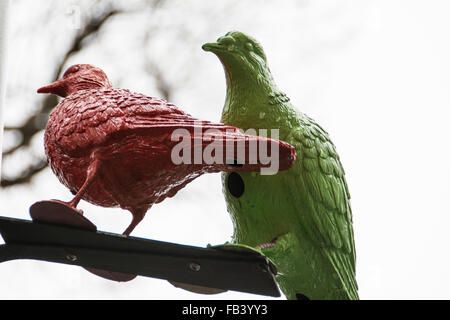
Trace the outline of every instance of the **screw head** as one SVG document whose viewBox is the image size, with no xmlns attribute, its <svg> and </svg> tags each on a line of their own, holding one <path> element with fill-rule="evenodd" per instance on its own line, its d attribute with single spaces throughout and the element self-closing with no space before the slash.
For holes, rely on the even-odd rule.
<svg viewBox="0 0 450 320">
<path fill-rule="evenodd" d="M 189 264 L 189 268 L 193 271 L 197 272 L 200 271 L 201 267 L 200 265 L 194 262 L 192 262 Z"/>
<path fill-rule="evenodd" d="M 66 259 L 73 262 L 78 260 L 78 257 L 76 255 L 72 254 L 66 254 Z"/>
</svg>

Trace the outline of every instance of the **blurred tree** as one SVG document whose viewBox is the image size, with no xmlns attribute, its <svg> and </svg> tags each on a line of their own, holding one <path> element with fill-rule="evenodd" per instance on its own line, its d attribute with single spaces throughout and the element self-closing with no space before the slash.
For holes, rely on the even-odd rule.
<svg viewBox="0 0 450 320">
<path fill-rule="evenodd" d="M 23 125 L 17 127 L 5 126 L 5 132 L 12 131 L 20 135 L 20 140 L 13 146 L 2 152 L 5 159 L 23 148 L 28 148 L 34 136 L 42 130 L 45 124 L 41 119 L 47 119 L 51 111 L 58 101 L 56 95 L 46 95 L 39 106 L 26 120 Z M 82 50 L 86 42 L 84 40 L 90 36 L 98 32 L 103 25 L 107 22 L 109 18 L 122 12 L 111 6 L 105 10 L 96 15 L 90 16 L 79 30 L 73 37 L 72 44 L 65 53 L 63 52 L 60 62 L 56 64 L 52 77 L 55 81 L 62 75 L 64 66 L 69 58 L 74 54 Z M 47 163 L 45 157 L 38 157 L 27 163 L 20 173 L 15 176 L 10 178 L 6 177 L 2 177 L 1 182 L 1 186 L 5 187 L 28 182 L 37 173 L 46 167 Z"/>
<path fill-rule="evenodd" d="M 160 0 L 144 1 L 128 1 L 113 0 L 109 1 L 78 1 L 73 4 L 58 1 L 46 2 L 38 1 L 43 10 L 35 14 L 35 19 L 44 19 L 60 28 L 62 23 L 53 22 L 63 17 L 67 20 L 79 19 L 79 21 L 65 21 L 65 25 L 70 25 L 72 30 L 55 30 L 55 27 L 50 27 L 45 30 L 35 30 L 33 18 L 28 17 L 23 25 L 15 26 L 14 41 L 19 37 L 43 37 L 46 33 L 50 34 L 42 42 L 38 42 L 39 47 L 51 45 L 43 54 L 49 56 L 51 66 L 44 71 L 47 75 L 48 83 L 60 78 L 73 59 L 81 56 L 95 45 L 96 51 L 95 55 L 101 57 L 101 61 L 113 60 L 114 62 L 124 57 L 119 55 L 124 45 L 118 38 L 132 38 L 133 48 L 129 48 L 129 55 L 135 54 L 140 57 L 132 64 L 139 65 L 143 75 L 138 75 L 142 87 L 151 82 L 151 87 L 157 91 L 151 93 L 167 100 L 171 99 L 177 84 L 185 84 L 186 79 L 195 67 L 186 64 L 184 56 L 172 65 L 183 64 L 183 69 L 175 68 L 171 71 L 167 64 L 161 63 L 161 58 L 169 51 L 175 52 L 175 42 L 162 43 L 161 39 L 175 38 L 188 45 L 193 39 L 196 27 L 188 27 L 189 16 L 185 20 L 174 18 L 174 10 L 182 12 L 182 1 L 165 2 Z M 49 115 L 60 99 L 53 95 L 46 95 L 33 98 L 36 102 L 32 108 L 28 107 L 18 124 L 11 124 L 6 117 L 3 154 L 4 164 L 2 171 L 1 187 L 7 187 L 27 183 L 38 173 L 47 167 L 46 157 L 43 153 L 42 136 Z M 9 104 L 32 104 L 24 98 L 37 89 L 30 86 L 31 80 L 20 78 L 9 82 L 8 88 Z M 24 7 L 29 6 L 29 2 L 24 0 L 14 2 L 15 12 L 22 11 Z M 15 57 L 16 62 L 21 59 L 29 59 L 29 54 L 24 57 Z M 122 84 L 123 79 L 119 77 L 116 81 L 117 86 Z M 33 50 L 31 42 L 26 45 L 26 50 Z M 117 73 L 122 73 L 119 62 L 117 66 Z M 202 15 L 207 8 L 202 8 L 198 13 Z M 29 71 L 36 73 L 41 72 L 37 68 Z M 27 66 L 20 66 L 20 73 Z M 83 63 L 95 63 L 85 59 Z M 38 78 L 44 78 L 42 72 Z M 231 2 L 224 6 L 229 7 Z M 21 19 L 17 17 L 14 22 Z M 49 36 L 51 40 L 45 41 Z M 122 20 L 117 18 L 124 16 Z"/>
</svg>

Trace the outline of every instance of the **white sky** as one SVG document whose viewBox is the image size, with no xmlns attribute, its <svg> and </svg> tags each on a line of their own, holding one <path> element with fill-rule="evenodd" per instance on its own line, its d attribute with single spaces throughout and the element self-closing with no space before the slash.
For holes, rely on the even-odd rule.
<svg viewBox="0 0 450 320">
<path fill-rule="evenodd" d="M 223 70 L 216 57 L 199 49 L 204 42 L 212 41 L 230 30 L 241 30 L 252 35 L 262 43 L 275 78 L 297 107 L 318 121 L 330 134 L 342 159 L 351 193 L 357 254 L 357 276 L 361 299 L 448 299 L 450 259 L 448 250 L 450 218 L 450 153 L 448 148 L 450 95 L 450 26 L 448 1 L 361 1 L 270 1 L 256 8 L 253 1 L 243 1 L 231 11 L 220 12 L 223 1 L 214 2 L 214 8 L 202 1 L 184 1 L 190 4 L 169 6 L 170 15 L 156 15 L 151 22 L 167 26 L 167 35 L 154 40 L 153 52 L 167 72 L 170 81 L 181 81 L 189 62 L 197 67 L 188 74 L 189 81 L 178 86 L 172 101 L 188 113 L 206 120 L 218 121 L 224 101 L 225 85 Z M 259 299 L 265 297 L 233 292 L 212 296 L 196 295 L 173 287 L 165 281 L 140 277 L 128 283 L 116 283 L 101 279 L 77 267 L 33 261 L 15 261 L 0 264 L 0 299 L 48 299 Z M 176 197 L 154 206 L 132 235 L 141 237 L 201 246 L 222 243 L 231 239 L 232 229 L 221 191 L 220 174 L 202 176 L 178 193 Z M 24 95 L 17 97 L 10 92 L 5 121 L 20 122 L 21 111 L 34 107 L 25 101 L 38 101 L 34 90 L 50 80 L 43 69 L 55 63 L 51 40 L 64 43 L 61 26 L 67 25 L 67 14 L 63 7 L 52 17 L 54 25 L 49 38 L 39 34 L 28 40 L 13 39 L 10 49 L 10 82 L 24 87 Z M 91 63 L 101 66 L 116 85 L 152 95 L 156 91 L 140 72 L 131 36 L 149 18 L 122 16 L 106 27 L 114 31 L 101 37 L 81 54 L 72 58 L 70 63 Z M 53 198 L 68 200 L 72 196 L 48 169 L 37 176 L 30 185 L 0 191 L 0 215 L 29 219 L 28 207 L 37 200 Z M 130 221 L 130 214 L 121 210 L 98 208 L 83 202 L 79 205 L 100 230 L 121 233 Z M 11 24 L 27 24 L 27 17 L 39 18 L 39 6 L 25 13 L 24 9 L 33 2 L 21 1 L 20 8 L 12 8 Z M 194 35 L 178 43 L 175 33 L 182 25 Z M 187 11 L 197 22 L 172 22 L 186 18 Z M 26 74 L 18 67 L 28 63 Z M 24 33 L 33 31 L 24 27 Z"/>
</svg>

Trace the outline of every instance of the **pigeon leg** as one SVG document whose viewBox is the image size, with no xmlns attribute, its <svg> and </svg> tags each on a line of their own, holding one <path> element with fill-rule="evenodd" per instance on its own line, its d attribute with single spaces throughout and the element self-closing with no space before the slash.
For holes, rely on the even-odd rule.
<svg viewBox="0 0 450 320">
<path fill-rule="evenodd" d="M 147 212 L 148 208 L 141 208 L 137 209 L 134 209 L 130 210 L 133 216 L 132 220 L 130 224 L 127 228 L 122 234 L 128 236 L 141 221 L 144 217 L 146 212 Z"/>
<path fill-rule="evenodd" d="M 100 166 L 100 160 L 97 159 L 92 162 L 87 171 L 87 174 L 86 179 L 84 183 L 80 189 L 78 191 L 75 196 L 68 204 L 70 206 L 74 208 L 76 208 L 76 207 L 86 191 L 92 184 L 95 180 L 96 179 L 98 170 Z"/>
</svg>

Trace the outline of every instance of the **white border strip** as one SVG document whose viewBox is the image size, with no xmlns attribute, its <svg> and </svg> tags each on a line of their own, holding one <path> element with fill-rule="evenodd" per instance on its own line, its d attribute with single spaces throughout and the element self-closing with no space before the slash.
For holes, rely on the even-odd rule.
<svg viewBox="0 0 450 320">
<path fill-rule="evenodd" d="M 8 29 L 8 15 L 10 0 L 0 0 L 0 173 L 1 171 L 2 154 L 1 152 L 3 149 L 3 135 L 4 121 L 3 114 L 5 99 L 7 75 L 7 51 Z"/>
</svg>

